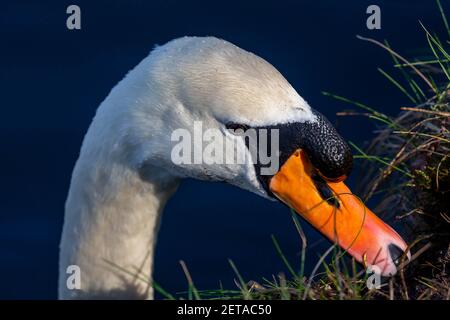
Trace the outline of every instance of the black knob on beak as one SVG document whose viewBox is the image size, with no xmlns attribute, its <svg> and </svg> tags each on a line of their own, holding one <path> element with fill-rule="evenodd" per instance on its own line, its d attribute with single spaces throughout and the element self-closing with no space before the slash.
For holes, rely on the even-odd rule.
<svg viewBox="0 0 450 320">
<path fill-rule="evenodd" d="M 353 157 L 349 146 L 337 132 L 330 122 L 323 115 L 314 109 L 313 112 L 318 120 L 314 122 L 306 122 L 298 127 L 300 131 L 298 139 L 300 140 L 301 147 L 306 151 L 312 163 L 326 179 L 336 180 L 349 175 L 352 168 Z"/>
</svg>

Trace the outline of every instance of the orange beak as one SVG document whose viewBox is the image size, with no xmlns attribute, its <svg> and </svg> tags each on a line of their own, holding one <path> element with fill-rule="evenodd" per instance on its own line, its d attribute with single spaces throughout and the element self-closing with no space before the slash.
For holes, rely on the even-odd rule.
<svg viewBox="0 0 450 320">
<path fill-rule="evenodd" d="M 397 266 L 407 246 L 404 240 L 389 226 L 379 218 L 362 203 L 360 199 L 353 195 L 347 186 L 342 182 L 326 182 L 320 178 L 316 178 L 317 174 L 304 151 L 297 149 L 283 165 L 278 173 L 272 177 L 269 185 L 271 192 L 283 202 L 293 209 L 313 226 L 330 240 L 338 244 L 358 261 L 366 266 L 371 266 L 373 271 L 384 276 L 394 275 L 397 271 Z"/>
</svg>

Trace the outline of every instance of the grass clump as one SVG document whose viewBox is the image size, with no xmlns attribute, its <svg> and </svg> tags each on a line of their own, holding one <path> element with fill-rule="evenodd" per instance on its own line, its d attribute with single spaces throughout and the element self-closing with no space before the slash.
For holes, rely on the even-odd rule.
<svg viewBox="0 0 450 320">
<path fill-rule="evenodd" d="M 450 280 L 448 266 L 450 259 L 450 152 L 450 122 L 449 93 L 446 88 L 441 88 L 441 92 L 415 107 L 403 107 L 399 115 L 392 119 L 392 125 L 387 125 L 379 130 L 377 135 L 364 151 L 356 147 L 360 159 L 371 164 L 364 166 L 364 173 L 361 177 L 361 186 L 359 193 L 364 195 L 366 201 L 373 197 L 378 197 L 384 200 L 375 208 L 376 212 L 395 212 L 395 216 L 391 218 L 404 229 L 403 233 L 408 235 L 411 250 L 414 254 L 411 265 L 401 270 L 399 279 L 393 279 L 389 295 L 390 298 L 417 299 L 450 299 Z"/>
<path fill-rule="evenodd" d="M 344 116 L 364 115 L 375 121 L 377 125 L 376 135 L 364 150 L 352 143 L 357 154 L 355 158 L 360 159 L 360 165 L 365 168 L 359 178 L 360 184 L 358 194 L 362 194 L 365 202 L 376 196 L 382 200 L 379 206 L 375 208 L 376 212 L 395 212 L 393 216 L 384 218 L 400 225 L 409 239 L 413 260 L 408 267 L 400 270 L 399 276 L 390 280 L 388 290 L 378 292 L 392 299 L 450 299 L 450 280 L 448 266 L 450 262 L 450 109 L 450 59 L 449 50 L 450 38 L 444 41 L 433 35 L 421 23 L 430 51 L 430 58 L 425 61 L 416 60 L 411 62 L 392 50 L 387 42 L 381 43 L 375 40 L 361 37 L 359 39 L 373 43 L 384 49 L 392 56 L 396 73 L 401 75 L 400 80 L 380 69 L 381 74 L 401 91 L 409 101 L 411 106 L 400 107 L 399 116 L 391 117 L 359 103 L 325 93 L 342 101 L 358 107 L 358 111 L 350 110 L 338 114 Z M 437 1 L 448 36 L 450 32 L 441 4 Z"/>
</svg>

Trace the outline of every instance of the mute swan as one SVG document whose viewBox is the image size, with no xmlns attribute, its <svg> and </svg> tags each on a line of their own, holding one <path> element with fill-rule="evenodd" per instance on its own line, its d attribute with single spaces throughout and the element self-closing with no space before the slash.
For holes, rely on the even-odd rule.
<svg viewBox="0 0 450 320">
<path fill-rule="evenodd" d="M 383 275 L 395 274 L 397 260 L 407 246 L 399 235 L 346 192 L 350 192 L 341 181 L 350 171 L 352 156 L 347 145 L 330 124 L 320 113 L 311 108 L 276 69 L 263 59 L 228 42 L 212 37 L 183 37 L 156 48 L 118 83 L 99 107 L 83 142 L 78 160 L 74 168 L 65 209 L 65 218 L 60 248 L 59 295 L 60 299 L 123 298 L 153 298 L 153 289 L 144 282 L 111 267 L 108 261 L 127 270 L 140 270 L 141 276 L 151 280 L 155 243 L 160 219 L 165 203 L 175 191 L 180 180 L 187 177 L 205 180 L 224 181 L 272 200 L 277 198 L 294 209 L 328 238 L 338 243 L 357 259 L 379 267 Z M 171 159 L 171 133 L 178 128 L 192 130 L 194 121 L 201 121 L 204 127 L 218 129 L 225 141 L 237 138 L 227 127 L 274 128 L 279 130 L 279 158 L 281 169 L 272 176 L 261 176 L 258 163 L 230 164 L 175 164 Z M 80 271 L 80 288 L 71 289 L 66 284 L 69 266 L 77 266 Z M 243 138 L 234 147 L 245 153 L 249 152 Z M 325 199 L 334 194 L 340 194 L 337 200 Z"/>
</svg>

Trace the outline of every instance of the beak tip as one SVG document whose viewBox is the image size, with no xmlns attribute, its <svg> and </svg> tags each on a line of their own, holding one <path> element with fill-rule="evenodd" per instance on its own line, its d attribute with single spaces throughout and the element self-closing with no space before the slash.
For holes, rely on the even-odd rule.
<svg viewBox="0 0 450 320">
<path fill-rule="evenodd" d="M 384 267 L 381 273 L 383 277 L 384 276 L 387 277 L 391 277 L 395 275 L 399 269 L 400 268 L 402 268 L 402 263 L 404 260 L 403 256 L 405 255 L 406 248 L 407 248 L 406 244 L 403 246 L 405 249 L 403 249 L 399 246 L 397 244 L 391 243 L 387 246 L 389 254 L 391 263 L 387 262 L 389 263 L 384 264 Z M 406 252 L 406 257 L 407 261 L 411 261 L 411 256 L 410 251 Z"/>
<path fill-rule="evenodd" d="M 388 245 L 388 249 L 390 256 L 396 267 L 398 267 L 401 261 L 401 257 L 403 256 L 404 252 L 401 248 L 396 245 L 392 243 Z"/>
</svg>

